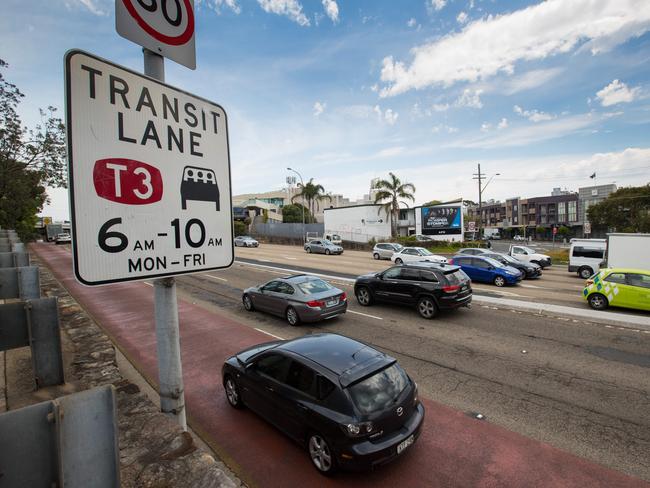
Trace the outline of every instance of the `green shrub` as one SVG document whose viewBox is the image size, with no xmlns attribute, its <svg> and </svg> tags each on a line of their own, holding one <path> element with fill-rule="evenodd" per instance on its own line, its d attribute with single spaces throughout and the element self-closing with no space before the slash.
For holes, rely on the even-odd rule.
<svg viewBox="0 0 650 488">
<path fill-rule="evenodd" d="M 234 221 L 234 232 L 236 238 L 236 236 L 245 235 L 247 232 L 247 227 L 245 223 L 240 221 Z"/>
</svg>

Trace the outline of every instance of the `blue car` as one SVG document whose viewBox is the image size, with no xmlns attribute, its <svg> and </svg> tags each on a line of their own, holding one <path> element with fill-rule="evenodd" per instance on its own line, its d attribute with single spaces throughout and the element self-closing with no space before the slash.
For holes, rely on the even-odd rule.
<svg viewBox="0 0 650 488">
<path fill-rule="evenodd" d="M 507 284 L 517 284 L 522 278 L 522 273 L 514 267 L 507 266 L 491 258 L 478 255 L 457 255 L 447 261 L 450 264 L 460 266 L 463 271 L 470 277 L 472 281 L 494 283 L 496 286 L 501 287 Z"/>
</svg>

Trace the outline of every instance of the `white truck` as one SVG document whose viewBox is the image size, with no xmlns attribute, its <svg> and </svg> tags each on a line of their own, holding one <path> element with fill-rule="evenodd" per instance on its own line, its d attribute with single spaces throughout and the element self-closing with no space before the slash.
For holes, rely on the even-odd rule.
<svg viewBox="0 0 650 488">
<path fill-rule="evenodd" d="M 629 268 L 645 270 L 650 270 L 650 234 L 634 233 L 610 233 L 607 235 L 606 254 L 606 266 L 609 268 Z"/>
<path fill-rule="evenodd" d="M 605 252 L 608 242 L 604 239 L 577 239 L 575 238 L 570 240 L 569 262 L 568 269 L 569 272 L 576 272 L 582 279 L 587 279 L 600 270 L 601 265 L 604 259 Z"/>
<path fill-rule="evenodd" d="M 513 257 L 522 261 L 529 262 L 537 264 L 543 268 L 551 266 L 551 257 L 547 255 L 538 253 L 534 250 L 526 246 L 516 245 L 511 245 L 508 254 Z"/>
</svg>

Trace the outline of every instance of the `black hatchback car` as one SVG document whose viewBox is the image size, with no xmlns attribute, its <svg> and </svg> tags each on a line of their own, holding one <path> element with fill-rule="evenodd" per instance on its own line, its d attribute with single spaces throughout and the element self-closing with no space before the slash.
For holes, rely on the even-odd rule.
<svg viewBox="0 0 650 488">
<path fill-rule="evenodd" d="M 361 342 L 337 334 L 313 334 L 291 340 L 270 342 L 253 346 L 227 359 L 222 368 L 223 383 L 228 401 L 235 408 L 248 407 L 307 448 L 313 464 L 320 473 L 328 475 L 340 468 L 355 469 L 368 469 L 385 463 L 404 453 L 419 437 L 424 417 L 424 409 L 418 398 L 417 385 L 397 363 L 395 359 Z"/>
<path fill-rule="evenodd" d="M 521 261 L 507 254 L 494 252 L 489 252 L 480 255 L 483 257 L 488 257 L 494 259 L 503 264 L 517 269 L 522 272 L 522 278 L 532 279 L 541 277 L 542 273 L 542 269 L 540 265 L 530 262 Z"/>
<path fill-rule="evenodd" d="M 471 306 L 472 295 L 471 280 L 458 266 L 438 263 L 414 262 L 392 267 L 382 272 L 359 276 L 355 282 L 354 290 L 358 303 L 363 306 L 369 306 L 376 300 L 409 305 L 416 305 L 419 314 L 426 319 L 433 319 L 439 310 L 448 310 Z"/>
</svg>

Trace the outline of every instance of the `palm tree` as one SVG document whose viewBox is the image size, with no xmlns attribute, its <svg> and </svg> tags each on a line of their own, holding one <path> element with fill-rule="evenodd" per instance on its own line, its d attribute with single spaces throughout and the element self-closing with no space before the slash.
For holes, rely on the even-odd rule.
<svg viewBox="0 0 650 488">
<path fill-rule="evenodd" d="M 297 185 L 300 191 L 291 198 L 292 204 L 298 198 L 307 202 L 307 207 L 313 217 L 315 215 L 314 202 L 322 200 L 326 198 L 331 201 L 331 196 L 326 194 L 323 185 L 313 183 L 313 177 L 303 186 L 302 182 Z"/>
<path fill-rule="evenodd" d="M 402 183 L 400 179 L 391 172 L 389 172 L 389 179 L 385 180 L 380 180 L 375 184 L 374 189 L 378 190 L 375 195 L 375 204 L 385 201 L 378 211 L 378 213 L 383 209 L 391 219 L 391 228 L 393 237 L 397 236 L 397 223 L 399 216 L 400 202 L 408 207 L 408 204 L 400 199 L 404 199 L 415 200 L 413 194 L 416 190 L 412 183 Z"/>
</svg>

